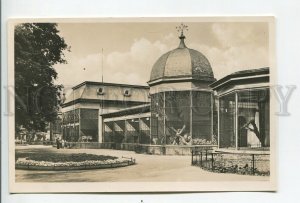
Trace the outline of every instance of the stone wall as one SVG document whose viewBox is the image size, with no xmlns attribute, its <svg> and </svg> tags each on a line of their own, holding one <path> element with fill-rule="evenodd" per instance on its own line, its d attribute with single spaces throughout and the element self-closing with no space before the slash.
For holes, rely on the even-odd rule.
<svg viewBox="0 0 300 203">
<path fill-rule="evenodd" d="M 156 155 L 191 155 L 192 150 L 198 150 L 196 151 L 203 150 L 211 150 L 217 147 L 218 146 L 210 145 L 187 146 L 169 145 L 148 145 L 144 144 L 126 143 L 117 144 L 113 143 L 108 143 L 86 142 L 69 142 L 67 147 L 73 148 L 94 149 L 112 149 L 121 150 L 134 151 L 137 153 L 149 154 Z M 52 146 L 56 146 L 55 142 Z"/>
<path fill-rule="evenodd" d="M 136 144 L 126 143 L 122 143 L 121 145 L 121 149 L 124 150 L 134 151 L 138 153 L 150 154 L 157 155 L 191 155 L 192 150 L 203 150 L 216 148 L 217 147 L 212 145 L 192 146 L 188 146 L 168 145 L 150 145 Z"/>
<path fill-rule="evenodd" d="M 68 142 L 67 145 L 67 147 L 71 148 L 80 149 L 111 149 L 113 147 L 113 143 L 106 143 L 90 142 Z M 55 146 L 56 146 L 56 144 L 52 145 Z"/>
</svg>

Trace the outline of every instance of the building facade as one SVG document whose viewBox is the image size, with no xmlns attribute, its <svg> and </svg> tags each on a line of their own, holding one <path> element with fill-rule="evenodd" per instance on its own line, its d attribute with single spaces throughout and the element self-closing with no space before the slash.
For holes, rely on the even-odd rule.
<svg viewBox="0 0 300 203">
<path fill-rule="evenodd" d="M 184 41 L 185 37 L 181 32 L 179 47 L 168 52 L 163 55 L 157 60 L 153 66 L 149 82 L 151 99 L 151 126 L 152 144 L 175 145 L 185 145 L 212 144 L 214 138 L 213 134 L 213 91 L 208 85 L 215 81 L 212 68 L 207 58 L 201 53 L 186 46 Z"/>
<path fill-rule="evenodd" d="M 102 114 L 118 111 L 130 107 L 149 103 L 149 87 L 143 86 L 119 84 L 95 82 L 86 81 L 72 88 L 72 92 L 67 97 L 62 106 L 62 131 L 63 139 L 75 142 L 81 141 L 98 142 L 104 142 L 103 135 L 101 115 Z"/>
<path fill-rule="evenodd" d="M 231 149 L 249 149 L 254 148 L 261 149 L 270 147 L 270 105 L 269 72 L 269 68 L 261 68 L 259 69 L 255 69 L 236 72 L 221 79 L 210 85 L 216 93 L 216 99 L 218 103 L 218 147 L 222 149 L 226 148 Z"/>
<path fill-rule="evenodd" d="M 126 148 L 133 144 L 151 144 L 150 121 L 150 103 L 145 105 L 141 105 L 128 108 L 119 111 L 108 113 L 102 114 L 101 116 L 103 120 L 103 141 L 107 143 L 111 142 L 115 144 L 115 148 L 121 148 L 121 143 Z M 127 147 L 125 145 L 129 145 Z"/>
<path fill-rule="evenodd" d="M 179 44 L 177 48 L 162 55 L 153 65 L 148 86 L 142 86 L 92 82 L 85 82 L 75 86 L 63 105 L 62 124 L 63 139 L 76 142 L 84 141 L 106 143 L 111 143 L 113 148 L 126 149 L 133 149 L 138 145 L 147 147 L 143 148 L 149 153 L 156 154 L 189 154 L 192 148 L 199 146 L 217 147 L 221 149 L 267 149 L 270 145 L 270 117 L 269 68 L 264 68 L 235 72 L 217 81 L 214 77 L 214 73 L 209 61 L 201 52 L 189 48 L 184 44 L 185 37 L 181 31 Z"/>
</svg>

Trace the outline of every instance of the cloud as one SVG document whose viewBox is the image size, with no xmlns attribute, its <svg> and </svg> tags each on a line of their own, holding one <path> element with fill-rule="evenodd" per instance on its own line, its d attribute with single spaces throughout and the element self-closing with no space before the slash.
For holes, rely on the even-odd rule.
<svg viewBox="0 0 300 203">
<path fill-rule="evenodd" d="M 152 66 L 157 59 L 165 52 L 170 48 L 164 43 L 160 41 L 156 41 L 152 43 L 148 40 L 144 38 L 140 38 L 142 39 L 135 40 L 128 52 L 114 52 L 107 55 L 105 63 L 107 65 L 104 72 L 105 77 L 111 81 L 116 82 L 120 82 L 116 80 L 119 80 L 126 83 L 145 84 L 149 79 Z M 125 75 L 125 77 L 120 78 L 116 76 Z"/>
<path fill-rule="evenodd" d="M 135 39 L 129 50 L 124 52 L 113 52 L 106 54 L 104 52 L 103 63 L 104 70 L 103 73 L 105 82 L 135 84 L 145 85 L 149 79 L 151 70 L 154 63 L 163 53 L 167 52 L 170 48 L 167 43 L 172 36 L 170 34 L 167 39 L 159 40 L 152 42 L 145 38 Z M 59 77 L 58 82 L 65 84 L 74 85 L 81 83 L 83 80 L 96 81 L 101 81 L 102 69 L 102 56 L 99 54 L 91 54 L 80 58 L 76 58 L 71 54 L 67 56 L 69 59 L 69 64 L 57 65 L 56 67 Z"/>
<path fill-rule="evenodd" d="M 188 43 L 187 46 L 201 52 L 207 57 L 211 64 L 216 78 L 219 79 L 236 71 L 247 69 L 258 68 L 269 66 L 269 53 L 268 51 L 267 28 L 249 24 L 215 23 L 211 25 L 211 31 L 203 38 L 214 39 L 217 43 L 207 43 L 203 40 L 198 43 Z M 163 36 L 158 40 L 151 40 L 144 37 L 136 38 L 128 49 L 124 51 L 115 51 L 108 53 L 104 52 L 103 62 L 104 70 L 103 74 L 105 82 L 133 84 L 145 85 L 149 79 L 151 70 L 154 63 L 161 55 L 170 50 L 174 49 L 178 42 L 177 37 L 172 32 Z M 59 78 L 57 82 L 69 86 L 73 86 L 86 80 L 93 81 L 101 81 L 102 69 L 101 71 L 102 57 L 99 53 L 93 53 L 79 57 L 74 53 L 70 52 L 65 54 L 69 64 L 60 64 L 55 66 L 58 73 Z"/>
<path fill-rule="evenodd" d="M 112 82 L 121 83 L 137 84 L 141 84 L 145 85 L 149 79 L 152 66 L 157 59 L 165 52 L 170 48 L 163 42 L 159 41 L 151 42 L 148 39 L 142 38 L 135 40 L 131 47 L 129 51 L 125 52 L 113 52 L 109 54 L 105 57 L 105 67 L 104 74 L 105 80 Z"/>
<path fill-rule="evenodd" d="M 238 26 L 230 24 L 212 24 L 212 32 L 221 45 L 217 46 L 214 46 L 206 44 L 200 44 L 194 43 L 190 44 L 190 47 L 199 51 L 203 53 L 207 57 L 210 62 L 214 72 L 214 76 L 218 79 L 223 77 L 236 71 L 244 70 L 249 69 L 260 68 L 269 66 L 269 59 L 268 44 L 266 39 L 264 39 L 266 33 L 257 32 L 256 27 L 249 25 L 240 25 Z"/>
<path fill-rule="evenodd" d="M 84 81 L 85 80 L 96 81 L 100 81 L 101 79 L 100 71 L 101 69 L 101 56 L 96 54 L 89 55 L 85 57 L 81 58 L 79 58 L 75 56 L 71 53 L 65 53 L 66 57 L 68 61 L 68 64 L 56 64 L 55 68 L 58 74 L 58 79 L 56 83 L 62 84 L 67 87 L 73 86 L 78 84 Z"/>
</svg>

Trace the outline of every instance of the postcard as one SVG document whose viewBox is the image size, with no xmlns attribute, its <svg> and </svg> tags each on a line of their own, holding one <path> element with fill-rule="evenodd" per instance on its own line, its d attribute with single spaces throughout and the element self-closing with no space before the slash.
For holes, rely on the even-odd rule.
<svg viewBox="0 0 300 203">
<path fill-rule="evenodd" d="M 275 115 L 276 101 L 272 95 L 272 88 L 276 81 L 275 36 L 275 17 L 175 17 L 173 18 L 145 18 L 39 19 L 11 19 L 8 24 L 8 42 L 9 72 L 7 88 L 9 93 L 9 187 L 10 193 L 63 193 L 82 192 L 86 193 L 125 192 L 184 192 L 207 191 L 276 191 L 276 150 L 277 120 Z"/>
</svg>

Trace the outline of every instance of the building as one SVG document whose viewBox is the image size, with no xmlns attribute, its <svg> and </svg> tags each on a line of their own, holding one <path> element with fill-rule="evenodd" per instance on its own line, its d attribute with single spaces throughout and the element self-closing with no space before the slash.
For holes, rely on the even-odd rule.
<svg viewBox="0 0 300 203">
<path fill-rule="evenodd" d="M 269 77 L 269 68 L 264 68 L 235 72 L 217 81 L 214 77 L 214 73 L 209 61 L 201 52 L 189 48 L 184 44 L 185 37 L 181 31 L 179 47 L 164 54 L 154 63 L 148 83 L 149 86 L 138 86 L 107 83 L 85 82 L 74 87 L 72 92 L 63 105 L 63 137 L 70 141 L 90 141 L 110 144 L 110 147 L 118 149 L 134 150 L 138 148 L 142 151 L 152 154 L 190 154 L 192 149 L 203 147 L 235 150 L 240 149 L 267 149 L 270 145 L 270 135 L 269 130 L 270 126 Z"/>
<path fill-rule="evenodd" d="M 146 105 L 141 105 L 128 108 L 121 110 L 115 112 L 107 113 L 101 115 L 103 123 L 103 142 L 108 143 L 114 143 L 114 147 L 118 149 L 129 149 L 133 150 L 137 144 L 151 144 L 151 139 L 152 137 L 150 131 L 150 104 L 144 104 Z"/>
<path fill-rule="evenodd" d="M 100 115 L 103 114 L 118 111 L 126 108 L 145 104 L 149 104 L 149 87 L 147 86 L 129 85 L 86 81 L 72 88 L 72 92 L 67 97 L 62 106 L 62 129 L 63 139 L 75 142 L 81 141 L 98 142 L 103 142 L 102 129 L 102 121 Z"/>
<path fill-rule="evenodd" d="M 216 93 L 216 99 L 218 103 L 218 147 L 221 149 L 254 149 L 270 148 L 270 101 L 269 78 L 269 68 L 261 68 L 259 69 L 255 69 L 236 72 L 225 77 L 215 82 L 210 85 Z"/>
<path fill-rule="evenodd" d="M 213 90 L 209 85 L 216 81 L 210 64 L 207 58 L 200 52 L 187 47 L 184 42 L 185 36 L 181 33 L 178 47 L 164 54 L 154 63 L 148 83 L 150 88 L 150 104 L 123 109 L 115 112 L 102 114 L 104 142 L 113 142 L 117 148 L 123 149 L 132 150 L 138 146 L 145 152 L 153 154 L 190 154 L 191 149 L 200 146 L 216 146 L 217 142 L 217 132 L 214 132 L 214 116 L 215 106 Z"/>
<path fill-rule="evenodd" d="M 151 99 L 151 127 L 152 143 L 161 144 L 183 144 L 187 145 L 200 144 L 211 144 L 213 139 L 213 91 L 208 85 L 217 80 L 214 77 L 213 71 L 207 58 L 201 53 L 186 46 L 184 41 L 185 37 L 181 32 L 179 47 L 164 54 L 157 60 L 153 66 L 149 82 Z M 183 136 L 183 139 L 178 140 L 178 135 Z"/>
</svg>

